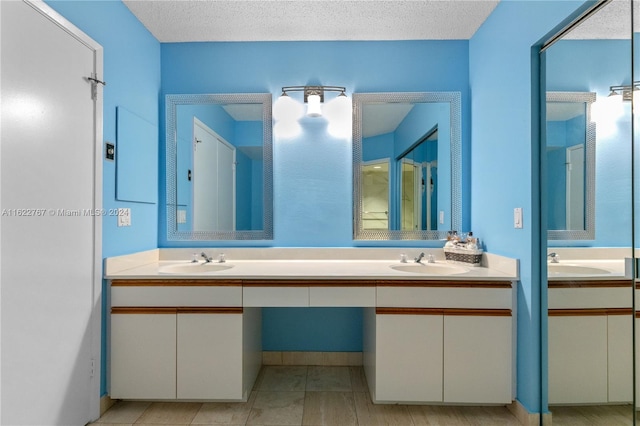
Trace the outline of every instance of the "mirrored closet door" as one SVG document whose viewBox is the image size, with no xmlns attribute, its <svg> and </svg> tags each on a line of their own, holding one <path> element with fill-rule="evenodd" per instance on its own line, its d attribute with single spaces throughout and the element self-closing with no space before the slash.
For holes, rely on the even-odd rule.
<svg viewBox="0 0 640 426">
<path fill-rule="evenodd" d="M 632 112 L 635 86 L 632 71 L 632 0 L 627 0 L 599 1 L 595 6 L 541 53 L 542 76 L 541 93 L 542 110 L 541 199 L 543 227 L 546 231 L 547 246 L 543 254 L 547 279 L 547 317 L 548 369 L 546 397 L 553 425 L 632 425 L 635 420 L 634 385 L 634 281 L 629 270 L 634 263 L 634 229 L 640 225 L 640 216 L 634 217 L 633 201 L 634 151 L 633 117 Z M 640 167 L 635 167 L 635 174 L 640 173 Z"/>
</svg>

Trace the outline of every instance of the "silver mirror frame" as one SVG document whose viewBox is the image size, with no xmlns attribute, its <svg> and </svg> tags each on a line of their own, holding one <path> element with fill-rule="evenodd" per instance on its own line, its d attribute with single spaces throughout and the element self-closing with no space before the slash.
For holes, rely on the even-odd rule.
<svg viewBox="0 0 640 426">
<path fill-rule="evenodd" d="M 273 240 L 273 176 L 272 109 L 272 95 L 268 93 L 262 93 L 254 94 L 247 94 L 201 94 L 179 95 L 166 95 L 166 169 L 167 239 L 171 241 L 202 241 L 233 240 Z M 178 231 L 177 224 L 177 147 L 176 108 L 180 105 L 240 104 L 247 103 L 262 104 L 263 136 L 263 229 L 252 231 L 222 231 L 218 232 L 202 231 Z"/>
<path fill-rule="evenodd" d="M 353 235 L 353 240 L 441 240 L 446 238 L 447 231 L 405 230 L 367 230 L 363 229 L 362 210 L 362 192 L 361 169 L 363 156 L 362 141 L 362 113 L 363 105 L 369 103 L 442 103 L 446 102 L 450 104 L 450 115 L 451 137 L 450 145 L 451 165 L 451 221 L 453 230 L 461 230 L 462 221 L 461 178 L 461 96 L 460 92 L 391 92 L 387 93 L 353 93 L 353 182 L 354 186 Z"/>
<path fill-rule="evenodd" d="M 546 92 L 546 102 L 565 102 L 586 103 L 586 120 L 585 161 L 586 172 L 585 185 L 585 230 L 548 230 L 547 240 L 591 240 L 595 239 L 595 185 L 596 125 L 591 118 L 591 107 L 596 99 L 596 93 L 592 92 Z M 546 124 L 546 114 L 544 122 Z"/>
</svg>

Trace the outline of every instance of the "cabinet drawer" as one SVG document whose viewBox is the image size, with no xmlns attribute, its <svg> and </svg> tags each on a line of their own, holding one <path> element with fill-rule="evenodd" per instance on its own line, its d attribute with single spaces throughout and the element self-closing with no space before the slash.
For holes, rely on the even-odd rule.
<svg viewBox="0 0 640 426">
<path fill-rule="evenodd" d="M 376 303 L 376 289 L 374 286 L 368 287 L 325 287 L 319 286 L 309 288 L 309 305 L 313 307 L 374 307 Z"/>
<path fill-rule="evenodd" d="M 243 306 L 248 307 L 309 307 L 309 287 L 304 287 L 289 286 L 281 287 L 259 286 L 245 287 L 243 289 Z"/>
<path fill-rule="evenodd" d="M 382 286 L 377 288 L 377 306 L 386 307 L 444 308 L 510 309 L 512 309 L 512 288 L 498 288 L 446 287 L 404 287 Z"/>
<path fill-rule="evenodd" d="M 631 307 L 631 302 L 629 296 L 631 290 L 630 286 L 624 287 L 585 287 L 559 287 L 555 288 L 550 284 L 548 292 L 548 305 L 549 309 L 576 309 L 607 308 L 618 308 Z"/>
<path fill-rule="evenodd" d="M 200 307 L 209 306 L 226 307 L 242 307 L 242 286 L 188 286 L 184 285 L 164 286 L 137 286 L 133 285 L 117 286 L 111 286 L 111 307 L 127 307 L 131 306 L 142 307 L 187 307 L 191 306 Z"/>
</svg>

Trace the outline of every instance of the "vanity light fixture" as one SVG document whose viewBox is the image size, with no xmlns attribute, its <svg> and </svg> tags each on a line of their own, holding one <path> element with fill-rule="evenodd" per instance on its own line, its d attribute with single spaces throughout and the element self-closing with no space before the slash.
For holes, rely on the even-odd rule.
<svg viewBox="0 0 640 426">
<path fill-rule="evenodd" d="M 623 101 L 633 101 L 633 92 L 640 90 L 640 81 L 634 81 L 632 85 L 624 85 L 610 86 L 610 92 L 608 97 L 621 96 Z"/>
<path fill-rule="evenodd" d="M 282 88 L 282 95 L 276 102 L 274 106 L 274 115 L 281 115 L 275 112 L 285 112 L 283 111 L 276 111 L 281 109 L 280 105 L 286 105 L 285 108 L 289 107 L 290 102 L 285 99 L 291 99 L 288 94 L 290 92 L 299 91 L 304 93 L 303 101 L 307 104 L 307 116 L 312 117 L 318 117 L 322 116 L 321 104 L 324 102 L 325 92 L 339 92 L 341 93 L 337 96 L 346 98 L 346 87 L 332 86 L 286 86 Z"/>
<path fill-rule="evenodd" d="M 303 92 L 303 102 L 307 104 L 306 116 L 311 117 L 320 117 L 324 115 L 329 122 L 327 131 L 334 137 L 349 137 L 351 133 L 351 100 L 346 96 L 346 87 L 336 86 L 284 86 L 282 90 L 282 94 L 275 102 L 273 108 L 273 116 L 277 123 L 273 131 L 284 137 L 292 137 L 297 135 L 301 130 L 298 120 L 304 115 L 304 106 L 289 96 L 289 92 Z M 325 99 L 325 92 L 338 92 L 337 96 L 323 106 Z"/>
</svg>

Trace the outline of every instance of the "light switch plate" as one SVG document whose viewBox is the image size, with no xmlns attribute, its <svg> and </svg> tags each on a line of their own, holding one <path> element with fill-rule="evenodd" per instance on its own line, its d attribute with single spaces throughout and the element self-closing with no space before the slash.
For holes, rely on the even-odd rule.
<svg viewBox="0 0 640 426">
<path fill-rule="evenodd" d="M 444 211 L 440 211 L 439 214 L 439 222 L 440 224 L 444 224 Z"/>
<path fill-rule="evenodd" d="M 180 209 L 178 210 L 177 211 L 177 223 L 180 224 L 185 224 L 186 222 L 186 210 Z"/>
<path fill-rule="evenodd" d="M 118 211 L 118 221 L 117 223 L 118 227 L 131 226 L 131 212 L 130 208 L 119 208 Z"/>
<path fill-rule="evenodd" d="M 521 208 L 515 208 L 514 211 L 514 228 L 518 229 L 522 229 L 523 227 L 523 209 Z"/>
</svg>

